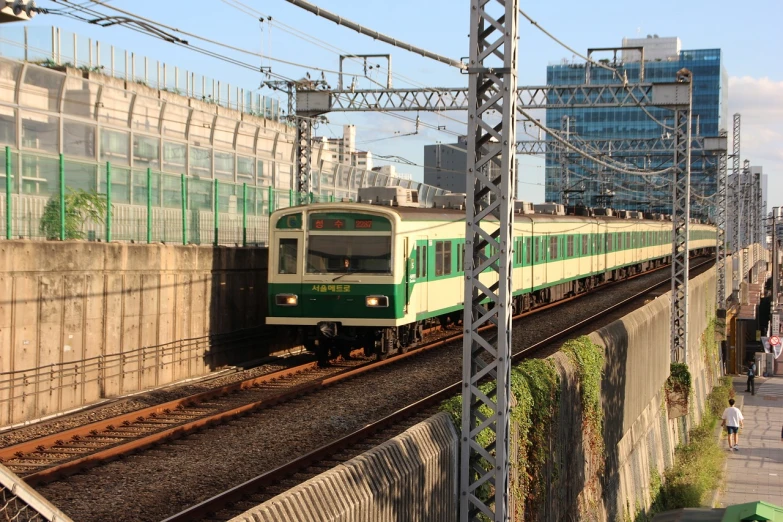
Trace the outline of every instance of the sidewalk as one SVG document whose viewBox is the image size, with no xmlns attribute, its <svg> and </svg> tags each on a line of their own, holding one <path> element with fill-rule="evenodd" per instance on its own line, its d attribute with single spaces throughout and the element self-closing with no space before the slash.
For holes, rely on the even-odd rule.
<svg viewBox="0 0 783 522">
<path fill-rule="evenodd" d="M 725 486 L 725 490 L 720 494 L 718 508 L 753 501 L 764 501 L 783 507 L 783 442 L 781 442 L 781 429 L 783 425 L 783 377 L 756 378 L 756 396 L 745 392 L 747 378 L 743 376 L 734 376 L 734 387 L 737 397 L 742 396 L 744 400 L 741 410 L 744 416 L 744 427 L 740 432 L 738 452 L 728 452 Z M 728 448 L 725 436 L 721 440 L 723 449 Z"/>
</svg>

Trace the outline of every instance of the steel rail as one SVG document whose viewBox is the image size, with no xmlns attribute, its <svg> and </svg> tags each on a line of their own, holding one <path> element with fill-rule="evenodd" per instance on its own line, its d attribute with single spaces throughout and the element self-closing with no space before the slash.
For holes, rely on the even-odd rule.
<svg viewBox="0 0 783 522">
<path fill-rule="evenodd" d="M 246 414 L 283 403 L 306 394 L 310 394 L 337 383 L 427 352 L 463 338 L 461 332 L 437 340 L 408 352 L 380 361 L 371 362 L 293 387 L 277 395 L 211 414 L 165 429 L 158 430 L 124 442 L 116 442 L 98 451 L 25 475 L 24 480 L 32 486 L 48 483 L 129 453 L 146 449 L 159 443 L 177 439 L 209 426 L 221 424 Z M 143 422 L 175 410 L 183 412 L 186 407 L 196 407 L 200 403 L 231 394 L 282 378 L 300 374 L 315 367 L 317 363 L 311 362 L 171 401 L 15 445 L 0 449 L 0 462 L 7 462 L 15 458 L 36 458 L 36 454 L 64 445 L 64 441 L 79 441 L 85 438 L 98 436 L 102 432 L 113 432 L 117 426 L 132 426 L 134 422 Z M 603 290 L 633 279 L 654 273 L 671 265 L 665 265 L 621 279 L 600 284 L 588 291 L 550 303 L 539 305 L 515 316 L 515 320 L 534 315 L 598 291 Z M 355 350 L 351 355 L 358 355 L 362 350 Z M 113 438 L 110 433 L 105 438 Z"/>
<path fill-rule="evenodd" d="M 287 463 L 247 481 L 168 518 L 162 522 L 188 522 L 201 519 L 253 494 L 263 488 L 271 486 L 346 448 L 351 446 L 394 424 L 398 423 L 462 391 L 462 380 L 439 391 L 343 437 L 316 449 Z M 522 350 L 512 354 L 512 361 L 517 362 L 525 356 L 554 342 L 562 340 L 570 334 L 644 296 L 658 288 L 670 284 L 670 278 L 647 288 Z M 691 268 L 691 272 L 715 260 L 710 259 Z M 645 272 L 640 275 L 647 275 L 668 266 L 665 265 L 654 270 Z M 463 337 L 463 334 L 458 334 L 448 340 L 453 341 Z M 617 282 L 625 282 L 639 276 L 637 275 Z M 596 288 L 606 289 L 606 284 Z M 520 314 L 516 319 L 529 314 Z M 543 312 L 543 307 L 535 310 Z M 563 304 L 565 299 L 556 303 Z M 590 292 L 578 295 L 583 296 Z M 397 358 L 386 360 L 393 361 Z"/>
</svg>

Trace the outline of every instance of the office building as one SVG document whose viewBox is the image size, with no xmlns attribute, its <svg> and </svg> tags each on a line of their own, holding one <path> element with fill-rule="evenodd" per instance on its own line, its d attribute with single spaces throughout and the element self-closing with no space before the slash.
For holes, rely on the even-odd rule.
<svg viewBox="0 0 783 522">
<path fill-rule="evenodd" d="M 593 65 L 587 69 L 584 63 L 565 62 L 547 67 L 547 85 L 577 85 L 586 83 L 586 75 L 589 70 L 591 84 L 616 84 L 626 80 L 631 83 L 639 82 L 642 69 L 645 83 L 674 82 L 678 71 L 685 68 L 693 73 L 693 136 L 718 136 L 720 130 L 731 126 L 728 116 L 728 79 L 720 49 L 682 50 L 679 38 L 659 38 L 656 34 L 640 39 L 623 39 L 623 47 L 644 47 L 644 63 L 638 51 L 625 50 L 600 61 L 617 72 Z M 571 152 L 560 153 L 554 146 L 549 146 L 546 158 L 546 183 L 545 192 L 547 201 L 563 202 L 567 193 L 571 203 L 580 198 L 587 206 L 610 206 L 615 208 L 670 213 L 672 208 L 670 176 L 641 176 L 616 172 Z M 645 139 L 662 138 L 666 148 L 672 148 L 673 111 L 667 109 L 652 107 L 606 107 L 550 109 L 546 110 L 546 125 L 555 130 L 567 130 L 573 140 L 608 140 L 624 138 Z M 716 190 L 714 166 L 708 160 L 698 161 L 694 155 L 691 176 L 691 188 L 693 196 L 692 215 L 708 219 L 714 217 L 708 199 Z M 662 170 L 672 165 L 672 154 L 667 150 L 653 150 L 644 154 L 616 151 L 601 159 L 621 164 L 628 169 Z"/>
</svg>

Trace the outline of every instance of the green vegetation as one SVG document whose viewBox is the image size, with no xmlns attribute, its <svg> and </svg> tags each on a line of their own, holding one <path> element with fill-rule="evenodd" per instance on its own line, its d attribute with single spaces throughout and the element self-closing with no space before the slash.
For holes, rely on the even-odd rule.
<svg viewBox="0 0 783 522">
<path fill-rule="evenodd" d="M 709 379 L 709 383 L 715 383 L 719 374 L 719 362 L 720 358 L 719 351 L 719 344 L 716 337 L 717 321 L 717 317 L 712 317 L 702 335 L 700 348 L 704 359 L 704 363 L 708 373 Z"/>
<path fill-rule="evenodd" d="M 603 412 L 601 404 L 601 384 L 605 359 L 602 349 L 584 336 L 575 340 L 571 340 L 565 343 L 561 351 L 566 354 L 575 365 L 580 383 L 584 423 L 583 430 L 586 440 L 590 441 L 594 453 L 603 464 L 604 458 L 603 427 Z M 602 470 L 597 470 L 599 476 Z"/>
<path fill-rule="evenodd" d="M 709 406 L 699 426 L 691 430 L 689 443 L 675 450 L 675 465 L 665 473 L 665 481 L 660 501 L 664 510 L 700 506 L 704 503 L 707 495 L 719 487 L 722 476 L 725 453 L 721 449 L 715 435 L 715 428 L 732 390 L 731 377 L 724 377 L 721 382 L 710 394 L 707 402 Z"/>
<path fill-rule="evenodd" d="M 727 406 L 729 398 L 734 395 L 730 377 L 723 377 L 720 382 L 707 397 L 707 407 L 701 423 L 690 431 L 688 444 L 677 448 L 675 452 L 675 465 L 665 471 L 663 484 L 657 470 L 653 468 L 650 479 L 651 505 L 649 510 L 637 510 L 636 516 L 632 519 L 626 516 L 626 520 L 637 522 L 651 521 L 656 513 L 674 509 L 703 506 L 709 500 L 708 496 L 721 485 L 725 453 L 720 447 L 719 442 L 715 435 L 715 430 L 723 410 Z"/>
<path fill-rule="evenodd" d="M 68 188 L 65 198 L 65 239 L 85 239 L 84 225 L 88 219 L 98 224 L 102 224 L 106 215 L 107 203 L 104 195 L 93 192 L 88 192 L 81 189 L 75 189 Z M 60 203 L 59 196 L 53 196 L 46 204 L 40 224 L 40 229 L 47 239 L 59 239 L 61 223 Z"/>
<path fill-rule="evenodd" d="M 691 375 L 687 364 L 674 362 L 670 366 L 670 375 L 665 384 L 666 390 L 682 394 L 686 398 L 690 395 L 692 384 Z"/>
<path fill-rule="evenodd" d="M 528 513 L 536 512 L 536 499 L 543 499 L 546 482 L 545 468 L 550 451 L 549 442 L 557 413 L 560 387 L 558 375 L 551 361 L 534 359 L 525 361 L 512 369 L 511 375 L 512 407 L 512 433 L 516 438 L 517 456 L 516 467 L 518 479 L 512 486 L 512 494 L 518 505 Z M 462 399 L 460 395 L 443 402 L 441 410 L 450 413 L 458 429 L 461 429 Z M 486 447 L 494 441 L 494 434 L 488 428 L 479 434 L 479 442 Z M 496 395 L 492 382 L 481 386 L 482 391 L 495 401 Z M 488 499 L 494 492 L 487 486 L 480 489 L 479 496 Z M 483 408 L 485 415 L 489 415 L 489 409 Z M 487 467 L 488 463 L 482 461 L 481 466 Z"/>
</svg>

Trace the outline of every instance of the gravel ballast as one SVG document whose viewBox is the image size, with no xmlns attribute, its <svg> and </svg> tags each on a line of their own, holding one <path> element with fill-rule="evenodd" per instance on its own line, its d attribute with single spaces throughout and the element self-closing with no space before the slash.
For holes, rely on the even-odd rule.
<svg viewBox="0 0 783 522">
<path fill-rule="evenodd" d="M 39 492 L 74 519 L 81 522 L 100 521 L 158 521 L 295 458 L 437 391 L 461 379 L 462 342 L 458 341 L 440 349 L 407 359 L 316 393 L 146 451 L 39 488 Z M 529 346 L 661 280 L 668 278 L 670 271 L 665 269 L 523 319 L 515 325 L 513 339 L 515 351 Z M 591 331 L 616 319 L 611 317 L 589 326 Z M 556 350 L 555 346 L 541 355 L 545 356 Z"/>
</svg>

